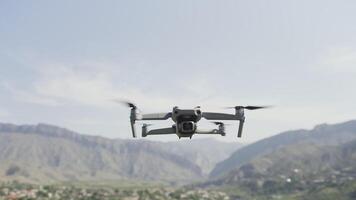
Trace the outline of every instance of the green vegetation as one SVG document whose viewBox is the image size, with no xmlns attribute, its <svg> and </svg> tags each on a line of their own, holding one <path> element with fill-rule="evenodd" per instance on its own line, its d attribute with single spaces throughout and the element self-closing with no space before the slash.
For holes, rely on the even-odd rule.
<svg viewBox="0 0 356 200">
<path fill-rule="evenodd" d="M 114 186 L 105 188 L 102 185 L 95 188 L 94 184 L 89 187 L 78 187 L 84 184 L 62 185 L 48 185 L 44 186 L 36 185 L 24 184 L 16 182 L 12 182 L 0 185 L 0 200 L 10 199 L 27 200 L 50 200 L 48 199 L 65 200 L 71 199 L 80 200 L 123 200 L 127 199 L 146 200 L 176 200 L 180 199 L 187 200 L 212 200 L 216 199 L 223 200 L 227 200 L 230 198 L 224 193 L 219 191 L 188 188 L 175 188 L 159 186 L 155 185 L 144 188 L 143 186 L 135 187 L 115 188 Z"/>
<path fill-rule="evenodd" d="M 215 189 L 223 192 L 227 194 L 232 199 L 255 200 L 281 199 L 286 200 L 347 200 L 351 200 L 356 199 L 356 180 L 352 180 L 340 184 L 332 183 L 320 183 L 303 187 L 294 187 L 289 184 L 277 183 L 273 183 L 266 188 L 264 186 L 257 188 L 253 189 L 247 185 L 231 186 L 216 187 Z"/>
<path fill-rule="evenodd" d="M 54 199 L 59 200 L 63 199 L 90 200 L 123 200 L 127 199 L 146 200 L 176 200 L 180 199 L 187 200 L 213 200 L 217 199 L 222 200 L 236 199 L 247 200 L 268 200 L 272 199 L 293 200 L 351 200 L 356 198 L 356 180 L 352 180 L 341 184 L 329 183 L 316 184 L 305 188 L 292 189 L 291 185 L 281 183 L 274 183 L 267 187 L 263 186 L 250 187 L 250 184 L 238 186 L 227 186 L 204 189 L 189 187 L 173 187 L 153 185 L 146 185 L 146 187 L 138 183 L 137 186 L 125 187 L 122 188 L 114 186 L 105 188 L 101 185 L 97 187 L 93 184 L 85 184 L 81 183 L 69 185 L 62 184 L 41 186 L 16 182 L 4 183 L 0 185 L 0 200 L 10 199 L 27 200 L 45 200 Z"/>
</svg>

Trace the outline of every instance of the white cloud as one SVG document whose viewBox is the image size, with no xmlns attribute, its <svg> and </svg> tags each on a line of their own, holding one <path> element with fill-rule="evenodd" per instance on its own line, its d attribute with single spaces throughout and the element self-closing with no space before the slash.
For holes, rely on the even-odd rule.
<svg viewBox="0 0 356 200">
<path fill-rule="evenodd" d="M 35 81 L 29 83 L 25 87 L 15 86 L 9 82 L 2 84 L 12 95 L 17 101 L 42 105 L 47 106 L 55 106 L 69 104 L 78 104 L 86 106 L 106 107 L 108 108 L 118 106 L 111 100 L 116 99 L 126 99 L 134 102 L 141 108 L 148 112 L 161 111 L 169 109 L 176 105 L 185 106 L 195 106 L 190 104 L 195 102 L 204 101 L 207 96 L 211 94 L 207 89 L 212 87 L 207 86 L 207 82 L 201 79 L 189 81 L 190 84 L 181 85 L 186 95 L 160 93 L 160 90 L 152 91 L 144 90 L 136 85 L 128 84 L 126 80 L 133 79 L 126 76 L 127 70 L 119 68 L 116 64 L 99 62 L 89 62 L 69 64 L 67 63 L 38 63 L 34 62 L 32 68 L 37 75 Z M 162 85 L 162 91 L 169 89 L 170 85 Z M 208 94 L 205 96 L 200 96 L 200 94 Z M 116 77 L 122 74 L 119 78 Z"/>
<path fill-rule="evenodd" d="M 77 72 L 68 68 L 53 68 L 50 70 L 46 70 L 46 72 L 42 74 L 39 81 L 36 82 L 34 86 L 34 90 L 37 94 L 54 98 L 60 101 L 73 101 L 79 103 L 88 105 L 105 106 L 108 100 L 114 96 L 116 92 L 112 85 L 108 79 L 104 74 L 91 74 L 84 72 Z"/>
<path fill-rule="evenodd" d="M 192 106 L 190 102 L 196 102 L 197 94 L 212 94 L 206 89 L 210 88 L 205 81 L 199 80 L 192 80 L 190 85 L 183 85 L 184 89 L 189 95 L 182 96 L 178 94 L 172 95 L 142 90 L 139 86 L 133 85 L 128 85 L 126 81 L 128 77 L 123 76 L 118 79 L 113 76 L 113 73 L 118 74 L 126 74 L 119 68 L 113 64 L 93 62 L 94 63 L 74 64 L 47 64 L 40 67 L 35 67 L 39 75 L 38 80 L 33 83 L 33 95 L 39 97 L 47 97 L 62 103 L 75 103 L 89 106 L 108 107 L 117 106 L 110 100 L 117 99 L 126 99 L 137 103 L 139 107 L 143 108 L 147 111 L 152 112 L 158 110 L 160 111 L 170 109 L 177 104 L 181 106 Z M 198 97 L 204 100 L 205 97 Z M 170 86 L 161 86 L 166 88 Z M 101 70 L 102 66 L 105 70 Z"/>
<path fill-rule="evenodd" d="M 13 86 L 8 82 L 4 82 L 3 81 L 2 86 L 6 91 L 10 93 L 15 100 L 22 102 L 37 104 L 49 106 L 56 106 L 60 105 L 60 103 L 54 99 L 50 97 L 44 95 L 36 94 L 31 91 L 29 91 L 17 88 Z"/>
</svg>

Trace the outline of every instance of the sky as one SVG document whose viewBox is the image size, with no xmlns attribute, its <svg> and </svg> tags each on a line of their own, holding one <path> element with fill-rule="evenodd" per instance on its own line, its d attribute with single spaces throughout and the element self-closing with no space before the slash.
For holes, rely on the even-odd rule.
<svg viewBox="0 0 356 200">
<path fill-rule="evenodd" d="M 225 141 L 249 143 L 290 129 L 310 129 L 320 123 L 335 123 L 356 119 L 356 1 L 350 0 L 331 1 L 327 0 L 273 0 L 269 1 L 261 0 L 244 1 L 240 0 L 183 0 L 179 1 L 163 0 L 141 1 L 134 0 L 126 1 L 115 0 L 95 1 L 80 0 L 46 1 L 12 1 L 1 0 L 0 5 L 0 121 L 19 124 L 31 124 L 44 123 L 57 125 L 82 133 L 113 138 L 130 138 L 129 109 L 114 103 L 112 99 L 127 99 L 135 102 L 143 112 L 170 112 L 174 106 L 190 108 L 200 105 L 203 111 L 235 112 L 222 107 L 240 105 L 274 105 L 271 109 L 245 112 L 247 117 L 243 138 L 236 139 L 237 122 L 227 128 L 227 137 L 211 136 Z M 152 140 L 178 140 L 175 135 L 160 137 L 151 137 Z M 172 121 L 159 122 L 156 127 L 170 126 Z M 213 128 L 207 121 L 202 121 L 201 128 Z"/>
</svg>

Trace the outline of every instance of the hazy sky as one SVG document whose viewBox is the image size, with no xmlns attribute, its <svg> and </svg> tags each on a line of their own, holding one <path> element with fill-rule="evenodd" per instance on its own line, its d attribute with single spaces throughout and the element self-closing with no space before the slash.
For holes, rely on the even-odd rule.
<svg viewBox="0 0 356 200">
<path fill-rule="evenodd" d="M 83 133 L 114 137 L 127 138 L 131 136 L 128 119 L 130 110 L 110 101 L 115 98 L 132 99 L 144 112 L 170 111 L 173 106 L 192 107 L 197 105 L 217 111 L 234 112 L 220 109 L 220 106 L 248 105 L 275 105 L 273 109 L 248 112 L 244 135 L 240 142 L 250 142 L 288 129 L 311 128 L 316 124 L 340 122 L 356 118 L 356 1 L 352 0 L 305 0 L 253 1 L 226 0 L 134 1 L 86 1 L 2 1 L 0 3 L 0 121 L 22 124 L 47 123 L 58 125 Z M 237 125 L 229 126 L 226 140 L 235 141 Z M 176 140 L 176 136 L 171 135 L 163 140 Z M 157 136 L 150 139 L 162 139 Z M 164 125 L 169 126 L 168 120 Z"/>
</svg>

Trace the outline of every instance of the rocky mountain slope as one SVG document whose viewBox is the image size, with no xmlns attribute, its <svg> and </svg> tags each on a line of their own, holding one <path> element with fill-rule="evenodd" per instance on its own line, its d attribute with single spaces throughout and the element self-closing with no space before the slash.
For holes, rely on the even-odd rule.
<svg viewBox="0 0 356 200">
<path fill-rule="evenodd" d="M 49 125 L 41 124 L 35 126 L 31 125 L 25 125 L 21 126 L 0 123 L 0 176 L 1 180 L 17 180 L 31 182 L 47 182 L 81 180 L 110 180 L 127 179 L 172 182 L 186 182 L 195 180 L 199 180 L 204 177 L 215 164 L 227 157 L 240 146 L 235 144 L 227 144 L 212 140 L 208 141 L 191 140 L 193 144 L 189 145 L 189 141 L 178 143 L 170 143 L 154 142 L 139 140 L 125 140 L 115 139 L 115 140 L 99 137 L 82 135 L 69 130 Z M 203 144 L 207 142 L 214 143 L 215 148 L 224 149 L 219 152 L 212 152 L 215 156 L 209 157 L 209 152 Z"/>
<path fill-rule="evenodd" d="M 217 179 L 205 183 L 199 186 L 208 187 L 213 187 L 226 190 L 233 197 L 239 199 L 274 199 L 277 195 L 279 199 L 354 199 L 356 192 L 355 183 L 356 185 L 356 140 L 344 144 L 329 146 L 330 145 L 319 146 L 309 142 L 289 145 L 269 154 L 257 157 L 240 167 Z"/>
<path fill-rule="evenodd" d="M 249 162 L 236 169 L 231 171 L 220 179 L 225 184 L 234 184 L 246 181 L 257 180 L 264 182 L 267 180 L 278 180 L 286 182 L 291 181 L 300 180 L 316 182 L 336 181 L 336 177 L 351 178 L 356 178 L 356 140 L 351 141 L 351 142 L 335 146 L 319 146 L 309 142 L 290 145 L 282 148 L 272 153 L 255 158 Z"/>
<path fill-rule="evenodd" d="M 229 170 L 228 172 L 199 185 L 201 187 L 212 187 L 222 189 L 230 194 L 229 195 L 237 199 L 271 199 L 275 198 L 284 199 L 354 199 L 356 192 L 355 186 L 356 180 L 356 121 L 349 121 L 349 122 L 333 125 L 324 125 L 318 126 L 309 132 L 304 130 L 287 132 L 258 142 L 238 150 L 227 161 L 223 161 L 224 165 L 234 163 L 234 166 L 228 166 Z M 241 156 L 236 159 L 236 154 Z"/>
<path fill-rule="evenodd" d="M 231 171 L 236 169 L 258 157 L 269 154 L 275 152 L 281 151 L 281 148 L 294 145 L 297 152 L 300 147 L 302 151 L 304 146 L 299 143 L 309 143 L 318 146 L 331 146 L 336 146 L 344 143 L 349 142 L 356 138 L 356 121 L 349 121 L 349 122 L 333 125 L 329 125 L 325 124 L 316 126 L 313 130 L 302 130 L 290 131 L 279 134 L 262 140 L 247 146 L 238 150 L 234 153 L 227 159 L 217 164 L 215 168 L 212 171 L 210 175 L 213 178 L 219 177 L 230 172 Z"/>
</svg>

